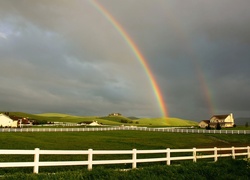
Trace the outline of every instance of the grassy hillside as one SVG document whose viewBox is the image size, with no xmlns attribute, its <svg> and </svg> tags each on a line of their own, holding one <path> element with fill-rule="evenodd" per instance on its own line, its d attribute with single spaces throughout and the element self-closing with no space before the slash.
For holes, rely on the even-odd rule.
<svg viewBox="0 0 250 180">
<path fill-rule="evenodd" d="M 50 119 L 50 121 L 55 122 L 63 122 L 74 123 L 78 123 L 84 121 L 92 121 L 96 119 L 98 117 L 94 116 L 76 116 L 64 114 L 48 113 L 44 114 L 39 114 L 39 116 L 44 118 L 45 119 Z"/>
<path fill-rule="evenodd" d="M 185 120 L 177 118 L 143 118 L 138 120 L 140 125 L 145 125 L 149 126 L 147 125 L 158 126 L 195 126 L 199 123 L 193 121 Z"/>
<path fill-rule="evenodd" d="M 36 120 L 41 120 L 49 122 L 60 122 L 77 123 L 87 121 L 98 121 L 98 123 L 101 123 L 105 125 L 119 125 L 123 124 L 126 125 L 147 126 L 196 126 L 197 122 L 193 121 L 185 120 L 177 118 L 132 118 L 120 116 L 110 116 L 112 117 L 106 116 L 102 117 L 94 116 L 76 116 L 67 114 L 53 113 L 35 114 L 31 114 L 20 112 L 9 112 L 9 114 L 13 116 L 24 117 L 28 117 L 29 119 Z"/>
<path fill-rule="evenodd" d="M 98 123 L 99 121 L 101 122 L 104 120 L 106 120 L 119 123 L 126 125 L 126 124 L 130 125 L 143 126 L 197 126 L 198 124 L 197 122 L 188 120 L 185 120 L 177 118 L 140 118 L 132 119 L 125 117 L 120 116 L 116 117 L 102 117 L 98 118 Z"/>
<path fill-rule="evenodd" d="M 18 117 L 27 118 L 31 120 L 39 121 L 41 122 L 50 121 L 50 118 L 46 118 L 46 119 L 43 117 L 37 115 L 25 113 L 23 112 L 8 112 L 9 114 L 9 116 L 14 116 Z"/>
<path fill-rule="evenodd" d="M 113 122 L 121 124 L 128 123 L 132 123 L 134 122 L 130 119 L 126 117 L 120 116 L 108 116 L 104 117 L 100 117 L 99 116 L 98 121 L 103 122 L 101 121 L 106 120 L 110 122 Z"/>
<path fill-rule="evenodd" d="M 67 114 L 57 113 L 44 113 L 40 114 L 36 114 L 36 115 L 46 117 L 69 117 L 67 116 L 78 117 L 76 116 Z"/>
</svg>

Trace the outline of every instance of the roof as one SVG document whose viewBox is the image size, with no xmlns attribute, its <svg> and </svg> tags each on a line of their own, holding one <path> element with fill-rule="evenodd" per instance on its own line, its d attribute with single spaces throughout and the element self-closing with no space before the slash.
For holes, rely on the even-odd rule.
<svg viewBox="0 0 250 180">
<path fill-rule="evenodd" d="M 5 114 L 1 113 L 0 112 L 0 116 L 3 117 L 10 119 L 12 119 L 10 117 Z"/>
<path fill-rule="evenodd" d="M 210 120 L 203 120 L 199 123 L 204 122 L 208 124 L 210 123 Z"/>
<path fill-rule="evenodd" d="M 8 116 L 2 113 L 0 115 L 0 120 L 4 120 L 2 121 L 6 120 L 4 121 L 8 120 L 6 121 L 12 121 L 13 123 L 13 120 Z"/>
<path fill-rule="evenodd" d="M 215 115 L 211 117 L 211 119 L 215 117 L 215 118 L 220 119 L 224 119 L 228 117 L 230 115 L 228 114 L 226 115 Z"/>
</svg>

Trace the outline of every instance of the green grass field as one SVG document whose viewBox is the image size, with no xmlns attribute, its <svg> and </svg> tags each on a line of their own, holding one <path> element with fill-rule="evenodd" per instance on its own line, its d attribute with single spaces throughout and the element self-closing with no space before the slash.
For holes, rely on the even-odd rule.
<svg viewBox="0 0 250 180">
<path fill-rule="evenodd" d="M 168 148 L 175 149 L 183 149 L 197 147 L 195 148 L 216 147 L 229 147 L 233 146 L 238 147 L 248 146 L 250 143 L 249 135 L 215 134 L 196 134 L 155 132 L 135 131 L 106 131 L 102 132 L 51 132 L 37 133 L 39 132 L 29 133 L 1 133 L 0 139 L 1 143 L 1 149 L 24 149 L 31 150 L 35 148 L 39 148 L 43 150 L 86 150 L 90 149 L 99 150 L 130 150 L 134 148 L 143 150 L 156 149 L 164 149 Z M 83 159 L 87 160 L 87 156 L 75 155 L 76 156 L 62 155 L 50 156 L 41 156 L 40 161 L 47 161 L 54 160 L 52 161 L 70 160 L 68 161 Z M 33 161 L 33 155 L 0 155 L 0 162 Z M 82 169 L 82 167 L 70 166 L 72 167 L 41 167 L 39 171 L 42 172 L 52 172 L 73 171 Z M 0 175 L 20 172 L 27 173 L 31 173 L 33 168 L 0 168 Z M 131 164 L 126 165 L 106 165 L 105 168 L 131 168 Z M 116 159 L 123 158 L 132 158 L 128 155 L 112 155 L 112 158 Z M 151 166 L 155 163 L 146 163 L 141 165 L 143 167 Z M 111 158 L 103 155 L 99 155 L 101 159 Z M 142 155 L 142 157 L 149 157 L 146 155 Z M 164 165 L 164 161 L 163 163 L 157 163 L 155 164 L 160 164 Z"/>
<path fill-rule="evenodd" d="M 103 132 L 60 132 L 56 133 L 54 132 L 48 133 L 50 132 L 20 133 L 1 133 L 0 139 L 1 143 L 1 149 L 32 149 L 36 148 L 45 149 L 79 149 L 86 150 L 90 148 L 103 150 L 106 149 L 114 150 L 119 149 L 131 149 L 135 148 L 140 149 L 154 149 L 177 148 L 190 148 L 195 147 L 199 148 L 204 147 L 219 147 L 242 146 L 246 146 L 250 144 L 250 140 L 249 135 L 217 134 L 194 134 L 178 133 L 156 132 L 134 131 L 105 131 Z"/>
<path fill-rule="evenodd" d="M 99 150 L 130 150 L 134 148 L 142 150 L 159 149 L 164 149 L 168 148 L 175 149 L 183 149 L 197 147 L 195 148 L 216 147 L 229 147 L 233 146 L 238 147 L 244 147 L 250 145 L 250 140 L 249 135 L 227 134 L 194 134 L 158 132 L 132 131 L 104 131 L 102 132 L 37 132 L 31 133 L 27 132 L 19 133 L 1 133 L 0 139 L 1 145 L 1 149 L 24 149 L 31 150 L 35 148 L 39 148 L 43 150 L 86 150 L 90 149 Z M 61 173 L 66 171 L 68 172 L 58 179 L 68 179 L 72 174 L 79 175 L 83 173 L 80 171 L 88 167 L 74 166 L 66 167 L 62 166 L 60 167 L 40 167 L 38 171 L 45 174 L 37 176 L 24 175 L 27 179 L 40 177 L 43 179 L 46 177 L 52 178 L 47 173 Z M 72 161 L 87 160 L 87 156 L 77 155 L 70 156 L 68 155 L 42 155 L 40 158 L 41 161 Z M 18 180 L 21 174 L 27 174 L 32 173 L 32 168 L 0 168 L 0 175 L 4 175 L 5 178 L 7 175 L 19 173 L 19 174 L 10 177 Z M 0 155 L 0 162 L 26 162 L 24 161 L 32 162 L 34 157 L 31 155 Z M 112 157 L 105 155 L 98 155 L 98 159 L 126 159 L 131 158 L 131 155 L 112 155 Z M 122 169 L 131 168 L 131 164 L 121 164 L 119 165 L 108 165 L 102 166 L 106 169 Z M 143 163 L 137 167 L 148 167 L 158 165 L 163 165 L 167 164 L 163 162 L 157 163 Z M 141 158 L 149 157 L 146 153 L 137 157 Z M 103 176 L 107 173 L 105 169 L 99 176 Z M 150 155 L 150 157 L 157 157 L 161 154 Z M 93 176 L 96 176 L 97 171 L 93 171 Z M 172 164 L 181 163 L 179 162 L 173 162 Z M 93 168 L 98 168 L 99 166 Z"/>
<path fill-rule="evenodd" d="M 32 133 L 28 132 L 18 133 L 1 133 L 0 138 L 1 145 L 0 149 L 24 149 L 31 150 L 35 148 L 39 148 L 43 150 L 85 150 L 89 149 L 100 150 L 130 150 L 135 148 L 142 150 L 171 148 L 172 149 L 200 148 L 215 147 L 245 147 L 250 145 L 250 140 L 249 135 L 227 134 L 197 134 L 177 133 L 157 132 L 135 131 L 104 131 L 102 132 L 36 132 Z M 105 170 L 101 170 L 90 172 L 86 171 L 82 172 L 83 167 L 76 166 L 66 167 L 41 167 L 38 171 L 46 174 L 37 175 L 27 175 L 32 172 L 32 168 L 0 168 L 0 175 L 4 175 L 7 179 L 18 179 L 21 177 L 25 179 L 79 179 L 76 177 L 85 177 L 88 179 L 95 179 L 99 177 L 102 179 L 109 179 L 114 174 L 110 170 L 106 170 L 106 168 L 116 169 L 131 168 L 131 164 L 128 165 L 125 164 L 121 165 L 105 165 Z M 122 125 L 121 121 L 129 121 L 128 125 L 155 127 L 174 126 L 196 126 L 197 122 L 184 120 L 176 118 L 155 118 L 131 119 L 124 117 L 98 117 L 94 116 L 90 117 L 72 116 L 73 115 L 51 113 L 34 115 L 23 113 L 13 113 L 17 116 L 40 120 L 45 120 L 51 122 L 67 122 L 76 123 L 84 121 L 91 121 L 95 120 L 100 123 L 112 125 Z M 150 175 L 146 171 L 126 173 L 121 178 L 118 174 L 116 179 L 140 179 L 145 173 L 145 179 L 155 177 L 165 179 L 161 174 L 166 172 L 176 174 L 174 177 L 178 179 L 182 177 L 183 169 L 177 171 L 174 167 L 171 171 L 160 168 L 159 174 L 154 175 L 153 171 L 158 171 L 159 167 L 156 168 L 152 167 L 152 170 L 148 169 L 148 172 L 152 171 Z M 33 155 L 0 155 L 0 162 L 33 161 Z M 72 156 L 56 155 L 58 156 L 40 156 L 41 161 L 59 160 L 70 160 L 88 159 L 80 155 Z M 206 177 L 218 177 L 216 176 L 209 176 L 211 172 L 217 173 L 215 169 L 210 170 L 210 166 L 205 171 Z M 164 165 L 164 162 L 160 163 L 147 163 L 142 165 L 145 169 L 153 165 Z M 128 155 L 112 155 L 113 159 L 126 158 Z M 233 163 L 232 168 L 241 168 L 237 163 Z M 193 169 L 193 164 L 186 166 L 185 164 L 185 169 Z M 52 178 L 49 174 L 57 172 Z M 108 157 L 100 155 L 102 160 Z M 199 166 L 198 164 L 193 170 L 195 171 Z M 242 173 L 243 177 L 248 176 Z M 185 176 L 190 175 L 187 172 Z M 147 157 L 146 153 L 143 157 Z M 9 174 L 17 174 L 13 176 Z M 94 169 L 99 168 L 94 166 Z M 225 177 L 221 175 L 220 177 Z"/>
</svg>

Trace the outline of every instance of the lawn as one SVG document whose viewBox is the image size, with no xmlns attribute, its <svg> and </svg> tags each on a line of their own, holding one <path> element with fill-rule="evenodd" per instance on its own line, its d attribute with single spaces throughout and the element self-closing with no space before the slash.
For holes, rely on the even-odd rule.
<svg viewBox="0 0 250 180">
<path fill-rule="evenodd" d="M 86 150 L 90 149 L 99 150 L 130 150 L 134 148 L 142 150 L 157 149 L 164 149 L 168 148 L 175 149 L 183 149 L 197 147 L 195 148 L 215 147 L 248 146 L 250 143 L 249 135 L 227 134 L 194 134 L 178 133 L 156 132 L 134 131 L 105 131 L 101 132 L 55 132 L 13 133 L 1 133 L 0 139 L 1 143 L 1 149 L 24 149 L 31 150 L 35 148 L 39 148 L 43 150 Z M 68 161 L 77 160 L 86 160 L 88 156 L 74 155 L 76 156 L 61 155 L 51 156 L 45 155 L 40 157 L 40 161 L 59 161 L 64 160 Z M 0 155 L 0 161 L 4 162 L 33 161 L 33 155 Z M 70 167 L 41 167 L 39 172 L 58 172 L 66 170 L 78 170 L 83 168 L 81 167 L 72 166 Z M 32 168 L 0 168 L 0 174 L 6 174 L 20 172 L 28 173 L 32 172 Z M 124 164 L 122 165 L 106 165 L 105 168 L 131 168 L 131 164 Z M 117 159 L 122 158 L 120 159 L 128 158 L 129 155 L 112 155 L 112 158 Z M 101 159 L 106 159 L 111 157 L 99 155 Z M 144 164 L 141 166 L 149 166 L 153 164 Z M 156 164 L 164 164 L 164 162 Z"/>
<path fill-rule="evenodd" d="M 227 134 L 194 134 L 178 133 L 156 132 L 134 131 L 104 131 L 102 132 L 56 132 L 14 133 L 1 133 L 0 139 L 1 143 L 1 149 L 33 149 L 37 147 L 43 149 L 90 149 L 88 148 L 97 149 L 108 149 L 112 150 L 119 149 L 131 149 L 135 148 L 140 149 L 159 149 L 172 148 L 213 147 L 246 146 L 250 144 L 250 140 L 249 135 Z"/>
</svg>

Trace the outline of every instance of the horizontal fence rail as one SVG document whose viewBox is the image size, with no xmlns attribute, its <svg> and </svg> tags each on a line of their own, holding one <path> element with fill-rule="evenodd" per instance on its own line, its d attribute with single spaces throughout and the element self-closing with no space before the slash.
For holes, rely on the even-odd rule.
<svg viewBox="0 0 250 180">
<path fill-rule="evenodd" d="M 196 163 L 198 159 L 212 158 L 215 162 L 221 157 L 232 157 L 233 160 L 238 156 L 243 156 L 250 159 L 250 146 L 245 147 L 234 147 L 220 148 L 216 147 L 212 148 L 203 148 L 181 149 L 170 149 L 170 148 L 158 150 L 139 150 L 135 149 L 129 150 L 95 150 L 91 149 L 85 150 L 40 150 L 38 147 L 33 150 L 0 150 L 0 155 L 34 155 L 34 162 L 0 162 L 0 168 L 21 167 L 33 167 L 33 173 L 39 173 L 39 167 L 44 166 L 87 166 L 88 170 L 92 170 L 93 165 L 121 164 L 127 163 L 132 165 L 132 168 L 137 168 L 137 163 L 156 162 L 166 162 L 166 165 L 170 165 L 172 161 L 187 160 L 191 160 Z M 87 155 L 87 160 L 71 161 L 39 161 L 40 155 Z M 106 160 L 97 159 L 98 156 L 94 158 L 95 155 L 114 155 L 119 153 L 119 155 L 126 154 L 130 155 L 130 159 L 114 159 Z M 153 158 L 137 158 L 141 154 L 161 154 L 163 157 Z"/>
<path fill-rule="evenodd" d="M 99 131 L 112 131 L 123 130 L 142 131 L 160 132 L 164 132 L 183 133 L 200 133 L 219 134 L 250 134 L 250 130 L 216 130 L 196 129 L 192 128 L 176 127 L 157 128 L 137 127 L 131 127 L 127 126 L 121 127 L 123 126 L 118 126 L 116 127 L 104 127 L 84 128 L 57 128 L 9 128 L 0 128 L 0 132 L 80 132 Z"/>
</svg>

